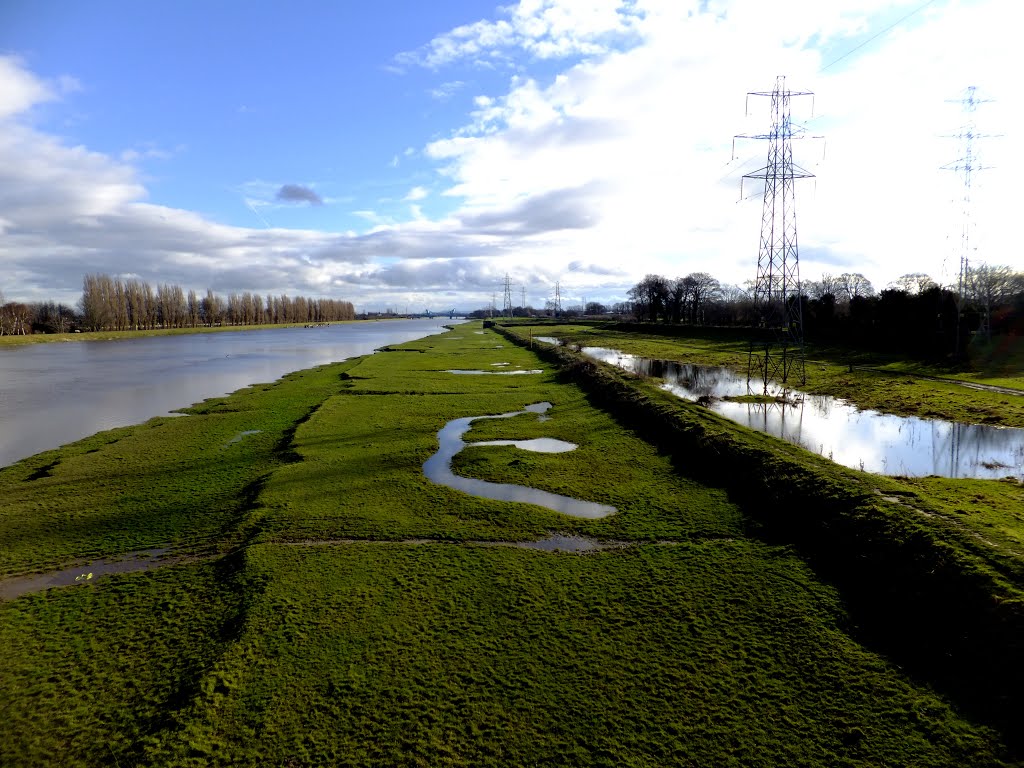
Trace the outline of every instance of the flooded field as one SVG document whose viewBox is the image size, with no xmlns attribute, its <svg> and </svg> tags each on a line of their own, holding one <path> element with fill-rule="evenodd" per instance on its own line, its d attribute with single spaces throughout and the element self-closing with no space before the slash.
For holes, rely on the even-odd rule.
<svg viewBox="0 0 1024 768">
<path fill-rule="evenodd" d="M 834 397 L 808 395 L 794 390 L 770 392 L 780 399 L 767 403 L 738 402 L 728 399 L 749 395 L 746 377 L 728 368 L 684 364 L 644 358 L 601 347 L 582 347 L 583 354 L 642 377 L 660 379 L 662 388 L 684 399 L 701 402 L 710 409 L 742 425 L 778 437 L 851 468 L 886 475 L 918 476 L 935 475 L 954 478 L 981 478 L 996 479 L 1009 476 L 1024 481 L 1024 430 L 894 415 L 860 409 Z M 559 343 L 554 337 L 533 337 L 547 343 Z"/>
</svg>

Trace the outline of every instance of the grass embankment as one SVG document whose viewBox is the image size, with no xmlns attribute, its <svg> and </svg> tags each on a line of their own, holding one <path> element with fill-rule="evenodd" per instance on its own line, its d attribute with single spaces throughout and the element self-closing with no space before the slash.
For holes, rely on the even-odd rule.
<svg viewBox="0 0 1024 768">
<path fill-rule="evenodd" d="M 897 358 L 839 348 L 807 345 L 806 385 L 797 387 L 805 392 L 841 398 L 862 408 L 903 415 L 1024 428 L 1024 367 L 994 368 L 984 371 L 955 371 Z M 630 325 L 530 324 L 517 320 L 514 327 L 521 333 L 559 337 L 570 344 L 608 347 L 644 357 L 705 365 L 719 365 L 746 373 L 749 343 L 740 331 L 728 329 L 707 329 Z M 1022 396 L 967 388 L 951 380 L 960 380 L 1021 390 Z"/>
<path fill-rule="evenodd" d="M 728 488 L 769 539 L 796 544 L 820 571 L 839 584 L 863 633 L 917 673 L 961 697 L 971 708 L 1014 732 L 1024 710 L 1024 678 L 1014 660 L 1024 651 L 1024 561 L 1020 545 L 1024 488 L 1017 481 L 946 481 L 930 478 L 912 482 L 851 471 L 790 444 L 736 426 L 699 405 L 679 400 L 650 382 L 586 359 L 566 348 L 541 345 L 536 353 L 564 370 L 567 378 L 587 390 L 592 400 L 684 463 L 691 476 Z M 511 339 L 527 345 L 530 336 L 521 329 L 500 329 Z M 981 511 L 988 505 L 995 507 L 991 515 Z"/>
<path fill-rule="evenodd" d="M 494 361 L 539 368 L 536 357 L 472 326 L 401 347 L 418 353 L 386 353 L 298 374 L 193 408 L 191 415 L 104 434 L 0 471 L 1 491 L 36 488 L 29 501 L 0 510 L 0 541 L 18 543 L 7 571 L 135 549 L 172 540 L 227 556 L 31 595 L 0 606 L 0 765 L 131 765 L 324 764 L 405 765 L 1000 765 L 1001 748 L 991 732 L 964 719 L 949 703 L 849 637 L 841 598 L 788 549 L 746 537 L 740 510 L 723 492 L 680 474 L 702 458 L 661 455 L 550 370 L 537 376 L 455 376 L 445 368 L 488 369 Z M 550 422 L 531 415 L 476 424 L 466 439 L 554 437 L 580 444 L 573 454 L 531 454 L 509 447 L 477 447 L 460 454 L 460 471 L 493 481 L 516 482 L 620 507 L 603 521 L 575 520 L 532 506 L 476 499 L 424 481 L 421 465 L 437 449 L 436 432 L 451 418 L 515 411 L 540 400 L 553 403 Z M 552 531 L 583 533 L 632 545 L 585 555 L 557 554 L 472 543 L 533 538 Z M 146 513 L 122 497 L 148 489 L 157 503 Z M 62 515 L 75 487 L 94 502 Z M 123 470 L 148 465 L 156 461 L 134 487 Z M 247 462 L 232 462 L 234 450 L 248 450 Z M 206 484 L 205 495 L 191 496 L 186 488 Z M 238 433 L 256 428 L 265 430 L 230 443 Z"/>
</svg>

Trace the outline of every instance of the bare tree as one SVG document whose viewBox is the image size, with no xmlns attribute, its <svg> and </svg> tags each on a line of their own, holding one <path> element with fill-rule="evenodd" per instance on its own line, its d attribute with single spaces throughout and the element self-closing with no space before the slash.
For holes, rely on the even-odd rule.
<svg viewBox="0 0 1024 768">
<path fill-rule="evenodd" d="M 929 289 L 937 286 L 937 283 L 928 275 L 924 273 L 909 273 L 901 276 L 890 285 L 894 288 L 903 291 L 910 295 L 917 295 Z"/>
<path fill-rule="evenodd" d="M 842 273 L 837 279 L 840 294 L 834 294 L 839 298 L 849 301 L 855 298 L 872 296 L 875 292 L 871 283 L 862 273 Z"/>
</svg>

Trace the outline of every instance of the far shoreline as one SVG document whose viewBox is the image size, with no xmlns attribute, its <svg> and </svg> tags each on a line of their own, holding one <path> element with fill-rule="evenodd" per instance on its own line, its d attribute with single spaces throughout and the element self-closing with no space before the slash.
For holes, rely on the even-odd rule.
<svg viewBox="0 0 1024 768">
<path fill-rule="evenodd" d="M 229 332 L 241 332 L 276 329 L 302 328 L 388 321 L 430 318 L 382 317 L 362 319 L 329 321 L 321 324 L 315 323 L 286 323 L 253 325 L 203 326 L 180 328 L 164 328 L 140 330 L 108 331 L 84 331 L 72 333 L 37 333 L 22 335 L 0 335 L 0 349 L 19 347 L 29 344 L 67 342 L 100 341 L 113 341 L 164 336 Z"/>
</svg>

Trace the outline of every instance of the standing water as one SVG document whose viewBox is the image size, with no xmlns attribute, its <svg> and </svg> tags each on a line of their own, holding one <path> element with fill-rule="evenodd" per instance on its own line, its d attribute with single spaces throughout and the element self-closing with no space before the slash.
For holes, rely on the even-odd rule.
<svg viewBox="0 0 1024 768">
<path fill-rule="evenodd" d="M 858 408 L 834 397 L 808 395 L 790 390 L 786 399 L 769 403 L 747 403 L 722 399 L 748 395 L 747 378 L 727 368 L 684 364 L 644 358 L 601 347 L 583 347 L 582 353 L 640 376 L 662 379 L 661 388 L 689 401 L 701 400 L 712 410 L 744 426 L 784 439 L 847 467 L 884 475 L 920 476 L 933 475 L 955 478 L 1014 478 L 1024 481 L 1024 430 L 892 415 Z M 534 337 L 549 343 L 558 343 L 551 337 Z"/>
</svg>

